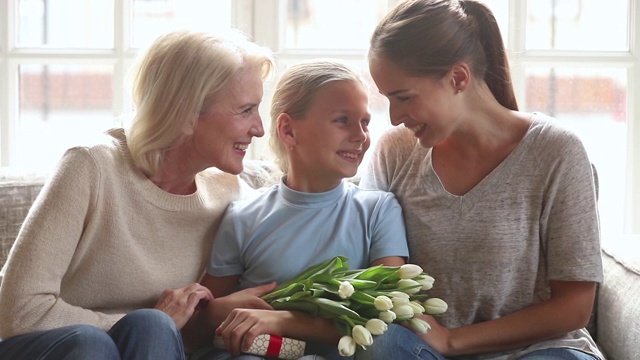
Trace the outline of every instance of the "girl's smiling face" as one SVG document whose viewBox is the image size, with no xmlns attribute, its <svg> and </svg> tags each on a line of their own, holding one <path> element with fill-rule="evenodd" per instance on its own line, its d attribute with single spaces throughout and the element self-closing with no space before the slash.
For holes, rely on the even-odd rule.
<svg viewBox="0 0 640 360">
<path fill-rule="evenodd" d="M 290 170 L 286 180 L 291 187 L 293 183 L 303 183 L 310 187 L 300 190 L 317 192 L 330 190 L 339 184 L 342 179 L 354 176 L 370 144 L 370 139 L 368 125 L 371 117 L 368 108 L 368 95 L 363 85 L 356 81 L 342 80 L 332 82 L 322 87 L 315 96 L 306 114 L 300 119 L 289 119 L 281 131 L 284 135 L 290 162 Z"/>
</svg>

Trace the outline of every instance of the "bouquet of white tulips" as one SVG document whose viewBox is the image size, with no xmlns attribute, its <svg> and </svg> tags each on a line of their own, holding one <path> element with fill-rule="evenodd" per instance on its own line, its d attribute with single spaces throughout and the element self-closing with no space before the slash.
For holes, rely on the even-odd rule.
<svg viewBox="0 0 640 360">
<path fill-rule="evenodd" d="M 417 316 L 423 314 L 437 315 L 446 312 L 447 304 L 442 299 L 428 297 L 420 291 L 432 289 L 434 278 L 426 274 L 420 266 L 410 264 L 394 267 L 381 265 L 359 270 L 349 270 L 347 258 L 338 256 L 323 263 L 310 267 L 292 279 L 279 285 L 276 289 L 262 298 L 278 310 L 295 310 L 333 320 L 342 336 L 338 345 L 341 356 L 352 356 L 359 344 L 364 350 L 373 343 L 373 335 L 382 335 L 386 330 L 389 322 L 406 322 L 416 331 L 423 333 L 430 329 L 429 324 Z"/>
</svg>

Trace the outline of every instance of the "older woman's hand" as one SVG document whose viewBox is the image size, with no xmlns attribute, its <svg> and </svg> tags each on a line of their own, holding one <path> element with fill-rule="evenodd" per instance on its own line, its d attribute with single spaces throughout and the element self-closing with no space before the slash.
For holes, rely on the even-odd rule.
<svg viewBox="0 0 640 360">
<path fill-rule="evenodd" d="M 195 313 L 199 304 L 205 304 L 213 300 L 213 296 L 207 288 L 197 283 L 193 283 L 185 287 L 177 289 L 170 289 L 164 290 L 154 308 L 162 311 L 168 314 L 173 320 L 178 328 L 182 329 Z"/>
</svg>

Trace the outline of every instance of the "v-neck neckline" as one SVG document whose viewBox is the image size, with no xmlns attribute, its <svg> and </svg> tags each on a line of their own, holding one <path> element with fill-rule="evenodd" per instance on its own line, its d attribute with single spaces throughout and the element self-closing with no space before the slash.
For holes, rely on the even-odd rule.
<svg viewBox="0 0 640 360">
<path fill-rule="evenodd" d="M 507 170 L 511 164 L 523 156 L 523 150 L 528 142 L 535 122 L 533 114 L 532 120 L 526 132 L 522 138 L 514 148 L 503 161 L 498 164 L 495 168 L 468 191 L 464 194 L 460 195 L 453 194 L 447 190 L 433 167 L 432 156 L 433 148 L 428 149 L 421 173 L 428 178 L 434 180 L 425 182 L 431 186 L 430 191 L 436 193 L 444 194 L 444 198 L 461 203 L 467 200 L 471 204 L 475 203 L 474 199 L 482 198 L 487 190 L 495 188 L 495 182 L 502 177 L 501 173 Z"/>
</svg>

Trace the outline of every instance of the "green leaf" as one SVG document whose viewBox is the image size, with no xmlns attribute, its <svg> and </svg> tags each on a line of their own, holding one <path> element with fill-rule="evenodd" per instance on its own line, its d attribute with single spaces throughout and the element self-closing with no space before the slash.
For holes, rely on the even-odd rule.
<svg viewBox="0 0 640 360">
<path fill-rule="evenodd" d="M 362 291 L 355 291 L 350 298 L 352 300 L 362 304 L 374 306 L 375 297 Z"/>
<path fill-rule="evenodd" d="M 355 279 L 350 279 L 352 280 L 347 280 L 356 290 L 375 289 L 378 285 L 378 283 L 374 281 Z"/>
<path fill-rule="evenodd" d="M 279 310 L 283 310 L 300 311 L 308 314 L 315 317 L 319 316 L 319 312 L 320 308 L 316 305 L 307 301 L 303 300 L 299 300 L 297 301 L 277 301 L 271 304 L 274 309 Z"/>
<path fill-rule="evenodd" d="M 389 266 L 377 265 L 378 266 L 371 267 L 364 270 L 356 276 L 357 279 L 374 281 L 379 283 L 385 280 L 396 273 L 399 267 L 393 267 Z"/>
<path fill-rule="evenodd" d="M 261 297 L 264 301 L 270 302 L 276 299 L 290 296 L 300 291 L 304 291 L 304 284 L 298 283 L 294 283 L 284 287 L 279 287 L 275 289 L 270 293 L 266 294 Z"/>
<path fill-rule="evenodd" d="M 330 284 L 320 283 L 314 283 L 314 287 L 315 289 L 319 289 L 333 294 L 338 294 L 339 286 L 331 283 Z"/>
<path fill-rule="evenodd" d="M 343 336 L 347 335 L 351 335 L 352 327 L 350 324 L 339 318 L 334 318 L 333 321 L 337 329 L 338 333 Z"/>
<path fill-rule="evenodd" d="M 328 274 L 330 279 L 332 273 L 338 270 L 346 268 L 348 269 L 347 258 L 343 256 L 338 256 L 310 267 L 309 267 L 291 279 L 279 285 L 273 292 L 277 292 L 281 289 L 289 287 L 293 284 L 302 282 L 308 280 L 312 280 L 318 278 L 325 278 Z"/>
<path fill-rule="evenodd" d="M 323 298 L 311 298 L 306 300 L 313 304 L 317 305 L 321 310 L 324 310 L 336 316 L 343 315 L 348 316 L 352 318 L 359 318 L 360 316 L 359 314 L 346 306 L 342 303 L 337 301 Z"/>
<path fill-rule="evenodd" d="M 260 297 L 265 301 L 270 302 L 277 298 L 289 296 L 298 291 L 307 291 L 312 288 L 315 279 L 323 280 L 327 283 L 326 279 L 331 279 L 333 272 L 348 269 L 347 257 L 342 256 L 338 256 L 324 262 L 310 267 L 305 270 L 293 278 L 285 282 L 280 284 L 271 292 Z"/>
</svg>

